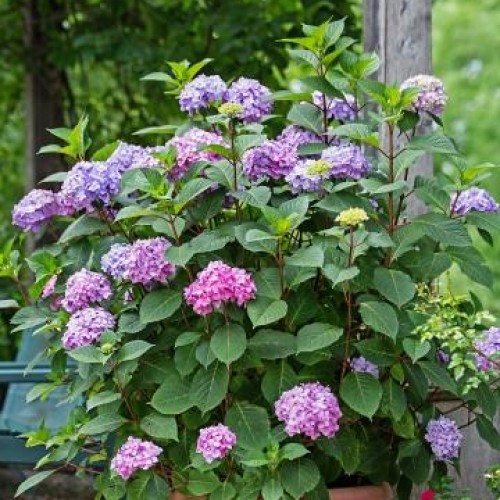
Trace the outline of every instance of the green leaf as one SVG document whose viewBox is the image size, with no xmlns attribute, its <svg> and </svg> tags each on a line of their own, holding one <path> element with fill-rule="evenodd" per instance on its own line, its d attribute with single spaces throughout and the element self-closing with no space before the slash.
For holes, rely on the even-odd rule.
<svg viewBox="0 0 500 500">
<path fill-rule="evenodd" d="M 477 415 L 476 420 L 476 424 L 477 430 L 482 439 L 484 439 L 492 448 L 496 450 L 500 450 L 500 434 L 490 420 L 483 415 Z"/>
<path fill-rule="evenodd" d="M 244 329 L 240 326 L 233 323 L 225 324 L 216 329 L 210 341 L 210 347 L 216 358 L 218 359 L 227 365 L 229 365 L 241 357 L 245 351 L 247 346 L 247 341 Z"/>
<path fill-rule="evenodd" d="M 431 468 L 431 458 L 429 453 L 425 447 L 421 445 L 420 449 L 416 455 L 402 459 L 400 463 L 401 470 L 405 476 L 407 476 L 414 483 L 418 485 L 423 484 L 426 482 L 429 476 Z"/>
<path fill-rule="evenodd" d="M 233 192 L 232 195 L 233 196 L 244 203 L 254 207 L 259 208 L 267 204 L 271 197 L 271 190 L 266 186 L 256 186 L 244 191 Z"/>
<path fill-rule="evenodd" d="M 416 288 L 410 277 L 405 273 L 391 269 L 381 268 L 376 268 L 374 274 L 374 285 L 381 295 L 400 308 L 414 297 Z"/>
<path fill-rule="evenodd" d="M 348 373 L 340 384 L 340 396 L 348 406 L 358 413 L 371 419 L 379 407 L 382 396 L 382 387 L 379 381 L 374 377 L 365 373 Z"/>
<path fill-rule="evenodd" d="M 194 469 L 189 471 L 189 481 L 187 487 L 190 493 L 197 496 L 205 495 L 211 493 L 217 489 L 221 485 L 217 477 L 214 473 L 210 471 L 206 472 L 202 472 L 198 470 Z"/>
<path fill-rule="evenodd" d="M 430 351 L 431 346 L 429 342 L 427 341 L 422 342 L 422 340 L 414 338 L 408 337 L 403 340 L 403 346 L 404 350 L 412 360 L 413 363 L 422 358 Z"/>
<path fill-rule="evenodd" d="M 375 147 L 379 147 L 379 140 L 378 133 L 373 131 L 368 125 L 359 123 L 352 123 L 348 124 L 342 125 L 333 129 L 332 133 L 336 136 L 341 137 L 346 137 L 353 140 L 368 144 Z"/>
<path fill-rule="evenodd" d="M 355 430 L 348 426 L 342 426 L 341 428 L 334 438 L 326 439 L 323 438 L 318 441 L 319 448 L 327 455 L 336 458 L 339 462 L 344 470 L 348 474 L 353 474 L 359 467 L 361 459 L 361 443 L 356 434 Z"/>
<path fill-rule="evenodd" d="M 466 215 L 467 222 L 477 227 L 486 231 L 495 233 L 500 231 L 500 214 L 475 211 Z"/>
<path fill-rule="evenodd" d="M 107 413 L 98 416 L 83 425 L 79 430 L 79 435 L 87 435 L 92 436 L 105 433 L 111 432 L 117 429 L 127 422 L 127 419 L 115 413 Z"/>
<path fill-rule="evenodd" d="M 297 353 L 304 352 L 310 352 L 319 350 L 331 345 L 341 338 L 343 331 L 341 328 L 325 323 L 312 323 L 301 328 L 297 335 Z"/>
<path fill-rule="evenodd" d="M 161 125 L 159 126 L 154 126 L 143 128 L 133 132 L 133 135 L 165 135 L 163 134 L 170 135 L 174 135 L 178 127 L 175 125 Z"/>
<path fill-rule="evenodd" d="M 178 434 L 176 419 L 173 417 L 161 415 L 153 411 L 141 419 L 140 428 L 150 436 L 158 439 L 178 441 Z"/>
<path fill-rule="evenodd" d="M 94 408 L 103 405 L 116 401 L 121 399 L 121 394 L 116 392 L 109 391 L 105 391 L 96 394 L 88 399 L 87 399 L 86 403 L 87 411 L 89 411 Z"/>
<path fill-rule="evenodd" d="M 285 316 L 286 316 L 288 308 L 286 302 L 282 300 L 276 300 L 266 297 L 258 297 L 247 305 L 247 312 L 254 328 L 276 322 Z"/>
<path fill-rule="evenodd" d="M 120 317 L 118 323 L 118 331 L 122 333 L 137 333 L 143 330 L 146 325 L 142 324 L 139 319 L 139 315 L 134 312 L 124 312 Z"/>
<path fill-rule="evenodd" d="M 404 391 L 399 384 L 395 382 L 392 377 L 384 382 L 383 387 L 383 393 L 384 401 L 387 405 L 390 412 L 395 420 L 398 421 L 401 419 L 407 408 L 407 400 Z"/>
<path fill-rule="evenodd" d="M 280 480 L 276 478 L 269 478 L 264 484 L 261 491 L 263 500 L 282 500 L 283 498 L 284 491 Z"/>
<path fill-rule="evenodd" d="M 97 218 L 86 215 L 83 215 L 71 223 L 65 230 L 59 239 L 59 243 L 65 244 L 72 240 L 83 236 L 87 236 L 109 230 L 104 222 Z"/>
<path fill-rule="evenodd" d="M 458 391 L 457 384 L 445 368 L 439 365 L 435 362 L 429 361 L 422 361 L 418 363 L 429 380 L 433 385 L 450 392 L 453 394 L 458 395 Z"/>
<path fill-rule="evenodd" d="M 91 363 L 102 364 L 107 358 L 96 346 L 90 345 L 89 346 L 85 346 L 72 350 L 67 351 L 68 356 L 69 356 L 77 361 L 87 363 Z"/>
<path fill-rule="evenodd" d="M 49 470 L 36 473 L 32 475 L 23 481 L 19 486 L 16 491 L 14 498 L 16 498 L 27 491 L 40 483 L 54 473 L 57 469 Z"/>
<path fill-rule="evenodd" d="M 145 324 L 156 322 L 169 318 L 178 310 L 182 302 L 182 296 L 180 292 L 168 289 L 157 289 L 147 294 L 141 303 L 139 312 L 140 316 L 140 321 Z"/>
<path fill-rule="evenodd" d="M 232 500 L 237 494 L 235 487 L 227 480 L 221 484 L 215 491 L 210 494 L 210 500 Z"/>
<path fill-rule="evenodd" d="M 320 247 L 312 245 L 314 246 L 300 248 L 289 257 L 286 257 L 285 260 L 286 265 L 290 266 L 311 267 L 323 267 L 324 257 L 323 251 Z"/>
<path fill-rule="evenodd" d="M 320 111 L 317 107 L 310 103 L 300 103 L 293 106 L 287 116 L 287 119 L 294 124 L 295 124 L 312 131 L 318 134 L 322 134 L 322 116 Z"/>
<path fill-rule="evenodd" d="M 201 368 L 196 372 L 192 382 L 190 390 L 192 400 L 199 409 L 204 413 L 216 407 L 225 397 L 228 389 L 229 379 L 229 374 L 228 370 L 224 364 L 215 361 L 208 369 Z"/>
<path fill-rule="evenodd" d="M 362 356 L 371 361 L 379 366 L 391 366 L 396 361 L 398 354 L 392 342 L 385 338 L 374 338 L 368 339 L 356 343 L 356 348 Z"/>
<path fill-rule="evenodd" d="M 310 452 L 304 445 L 297 443 L 287 443 L 280 451 L 280 460 L 294 460 L 302 457 L 310 453 Z"/>
<path fill-rule="evenodd" d="M 278 268 L 265 268 L 254 274 L 254 280 L 257 288 L 257 292 L 258 296 L 263 296 L 272 299 L 276 300 L 280 299 L 282 294 L 281 289 L 280 274 Z"/>
<path fill-rule="evenodd" d="M 363 302 L 360 306 L 360 312 L 363 322 L 374 330 L 383 334 L 394 340 L 396 339 L 399 327 L 398 319 L 395 311 L 389 304 L 373 301 Z"/>
<path fill-rule="evenodd" d="M 197 178 L 189 181 L 185 184 L 177 196 L 174 200 L 174 204 L 183 206 L 188 203 L 204 192 L 212 187 L 213 183 L 211 180 L 203 178 Z"/>
<path fill-rule="evenodd" d="M 412 222 L 411 227 L 412 231 L 419 232 L 423 235 L 428 236 L 437 242 L 450 246 L 461 247 L 467 247 L 471 245 L 471 240 L 464 224 L 459 219 L 451 219 L 443 214 L 433 213 L 417 216 Z"/>
<path fill-rule="evenodd" d="M 406 146 L 406 149 L 411 150 L 422 150 L 431 153 L 435 153 L 457 155 L 459 154 L 453 142 L 446 136 L 440 133 L 434 133 L 426 135 L 414 137 Z"/>
<path fill-rule="evenodd" d="M 123 345 L 119 351 L 117 357 L 117 363 L 132 360 L 138 358 L 144 354 L 154 346 L 154 345 L 142 340 L 133 340 Z"/>
<path fill-rule="evenodd" d="M 261 387 L 263 395 L 270 404 L 273 404 L 280 396 L 284 392 L 298 384 L 298 377 L 290 366 L 283 359 L 279 362 L 269 367 L 266 372 L 263 378 Z"/>
<path fill-rule="evenodd" d="M 320 480 L 320 473 L 318 467 L 312 460 L 305 458 L 292 461 L 286 461 L 281 464 L 280 468 L 283 485 L 286 491 L 295 499 L 299 499 L 306 493 L 314 489 Z"/>
<path fill-rule="evenodd" d="M 333 264 L 327 264 L 322 271 L 325 276 L 332 282 L 332 288 L 339 284 L 352 279 L 356 277 L 359 273 L 359 268 L 354 266 L 343 269 Z"/>
<path fill-rule="evenodd" d="M 267 412 L 264 408 L 251 404 L 235 401 L 227 413 L 225 419 L 225 423 L 238 437 L 238 445 L 245 449 L 252 450 L 261 450 L 268 444 L 270 437 L 270 422 Z"/>
<path fill-rule="evenodd" d="M 296 337 L 290 334 L 275 330 L 265 329 L 257 332 L 253 337 L 249 339 L 248 344 L 249 348 L 259 357 L 263 359 L 278 359 L 285 358 L 297 352 L 297 344 Z"/>
<path fill-rule="evenodd" d="M 190 390 L 188 383 L 183 381 L 178 372 L 173 368 L 165 369 L 164 381 L 154 394 L 150 403 L 153 408 L 163 414 L 171 415 L 175 415 L 183 413 L 193 406 Z"/>
<path fill-rule="evenodd" d="M 137 218 L 145 216 L 158 216 L 158 214 L 153 210 L 136 205 L 130 205 L 132 206 L 127 206 L 120 209 L 114 218 L 115 222 L 132 218 Z"/>
</svg>

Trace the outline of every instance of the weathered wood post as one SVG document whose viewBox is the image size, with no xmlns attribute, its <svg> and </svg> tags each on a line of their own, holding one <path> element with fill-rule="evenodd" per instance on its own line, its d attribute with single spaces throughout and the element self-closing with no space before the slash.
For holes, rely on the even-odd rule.
<svg viewBox="0 0 500 500">
<path fill-rule="evenodd" d="M 364 0 L 364 48 L 368 51 L 374 51 L 379 55 L 381 63 L 378 73 L 378 79 L 389 84 L 400 82 L 411 76 L 419 74 L 432 74 L 432 0 Z M 489 466 L 500 461 L 500 454 L 491 449 L 479 438 L 474 425 L 464 429 L 464 439 L 462 447 L 461 477 L 457 482 L 458 487 L 469 488 L 473 498 L 484 500 L 493 498 L 486 488 L 483 474 Z M 412 170 L 410 180 L 416 176 L 432 176 L 433 170 L 431 156 L 426 154 Z M 421 212 L 422 208 L 417 199 L 410 200 L 409 213 L 415 215 Z M 461 411 L 451 415 L 460 425 L 467 422 L 467 412 Z M 431 123 L 424 123 L 422 132 L 430 128 Z"/>
</svg>

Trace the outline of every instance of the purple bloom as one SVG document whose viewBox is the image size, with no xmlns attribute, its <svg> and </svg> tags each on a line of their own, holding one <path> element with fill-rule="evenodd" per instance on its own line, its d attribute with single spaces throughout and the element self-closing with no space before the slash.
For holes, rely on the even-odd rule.
<svg viewBox="0 0 500 500">
<path fill-rule="evenodd" d="M 476 353 L 475 358 L 476 367 L 481 371 L 487 371 L 496 368 L 498 369 L 498 365 L 491 360 L 495 358 L 500 361 L 499 355 L 500 349 L 500 328 L 496 327 L 492 327 L 485 331 L 481 337 L 481 338 L 474 341 L 474 347 L 482 354 Z"/>
<path fill-rule="evenodd" d="M 445 416 L 442 416 L 437 419 L 430 420 L 426 429 L 425 439 L 431 446 L 432 451 L 438 460 L 445 461 L 450 460 L 454 458 L 458 458 L 460 449 L 461 442 L 463 437 L 456 423 Z"/>
<path fill-rule="evenodd" d="M 62 338 L 62 342 L 65 349 L 75 349 L 84 346 L 91 345 L 99 340 L 104 331 L 113 329 L 115 325 L 115 319 L 113 315 L 101 307 L 90 307 L 78 311 L 71 316 L 66 326 L 66 330 Z"/>
<path fill-rule="evenodd" d="M 36 233 L 43 225 L 53 217 L 60 214 L 60 208 L 56 194 L 49 190 L 34 189 L 21 199 L 19 203 L 14 206 L 12 213 L 12 220 L 14 225 L 24 230 L 29 230 Z"/>
<path fill-rule="evenodd" d="M 473 187 L 453 196 L 450 205 L 451 214 L 464 215 L 472 211 L 489 212 L 495 213 L 499 211 L 499 206 L 491 195 L 485 190 L 475 187 Z"/>
<path fill-rule="evenodd" d="M 272 108 L 272 104 L 270 98 L 271 93 L 269 89 L 258 82 L 257 80 L 242 77 L 233 82 L 227 91 L 224 97 L 225 102 L 232 102 L 240 104 L 244 107 L 243 111 L 236 116 L 247 123 L 259 122 L 263 117 L 271 112 Z"/>
<path fill-rule="evenodd" d="M 295 125 L 288 125 L 276 139 L 277 141 L 287 143 L 296 149 L 306 144 L 317 143 L 322 143 L 321 139 L 318 135 L 313 132 Z"/>
<path fill-rule="evenodd" d="M 192 306 L 195 312 L 200 315 L 207 315 L 224 303 L 231 302 L 236 303 L 239 307 L 243 307 L 248 301 L 255 298 L 256 288 L 255 284 L 250 273 L 243 269 L 229 266 L 221 261 L 211 261 L 206 268 L 199 272 L 195 280 L 189 286 L 184 289 L 184 296 L 187 303 Z"/>
<path fill-rule="evenodd" d="M 130 251 L 131 244 L 113 244 L 108 252 L 101 257 L 101 267 L 104 272 L 116 279 L 123 279 L 127 269 L 127 258 Z"/>
<path fill-rule="evenodd" d="M 213 426 L 201 429 L 198 436 L 196 452 L 201 454 L 207 463 L 211 463 L 215 460 L 223 459 L 227 454 L 235 445 L 237 440 L 235 434 L 226 426 L 222 424 L 218 424 Z"/>
<path fill-rule="evenodd" d="M 167 146 L 173 147 L 176 151 L 176 162 L 174 166 L 168 173 L 169 177 L 173 180 L 177 180 L 183 177 L 192 165 L 200 161 L 212 162 L 220 160 L 222 158 L 217 154 L 211 151 L 201 150 L 205 146 L 216 144 L 228 147 L 226 142 L 220 135 L 197 128 L 190 128 L 184 135 L 175 137 L 167 142 Z"/>
<path fill-rule="evenodd" d="M 180 94 L 179 101 L 181 110 L 192 115 L 198 112 L 202 109 L 207 108 L 213 103 L 221 101 L 227 89 L 225 82 L 218 75 L 208 76 L 201 74 L 195 78 L 185 86 Z"/>
<path fill-rule="evenodd" d="M 283 393 L 275 405 L 275 412 L 279 420 L 285 423 L 285 431 L 290 437 L 299 434 L 303 434 L 314 440 L 318 439 L 320 436 L 333 437 L 339 429 L 339 421 L 342 415 L 338 402 L 329 387 L 324 386 L 317 382 L 301 384 Z"/>
<path fill-rule="evenodd" d="M 401 90 L 409 88 L 418 88 L 419 92 L 412 102 L 412 104 L 416 111 L 425 112 L 429 112 L 435 115 L 441 115 L 447 102 L 448 97 L 445 91 L 443 83 L 440 79 L 430 75 L 417 75 L 404 81 L 401 86 Z"/>
<path fill-rule="evenodd" d="M 258 146 L 248 150 L 244 154 L 242 159 L 243 165 L 243 171 L 248 178 L 253 181 L 264 178 L 278 179 L 288 174 L 295 166 L 298 160 L 298 156 L 295 147 L 288 143 L 274 140 L 267 140 Z"/>
<path fill-rule="evenodd" d="M 329 119 L 334 119 L 345 122 L 350 121 L 355 121 L 357 112 L 356 102 L 354 96 L 347 93 L 344 98 L 332 98 L 326 97 L 326 105 L 327 115 Z M 323 94 L 316 90 L 313 94 L 313 103 L 322 110 L 324 105 L 323 100 Z"/>
<path fill-rule="evenodd" d="M 42 291 L 41 296 L 42 299 L 45 299 L 53 295 L 55 291 L 55 287 L 57 282 L 57 278 L 58 278 L 57 274 L 52 275 L 45 285 Z"/>
<path fill-rule="evenodd" d="M 436 353 L 436 356 L 440 364 L 448 364 L 450 359 L 450 357 L 448 353 L 442 349 L 438 349 Z"/>
<path fill-rule="evenodd" d="M 350 364 L 351 371 L 358 373 L 366 373 L 371 375 L 378 379 L 379 377 L 379 368 L 373 363 L 367 360 L 363 357 L 358 357 L 351 359 Z"/>
<path fill-rule="evenodd" d="M 105 205 L 109 205 L 113 196 L 117 194 L 120 190 L 121 175 L 117 168 L 112 167 L 106 162 L 91 162 L 83 161 L 76 164 L 68 174 L 61 188 L 61 202 L 69 211 L 76 212 L 83 209 L 91 210 L 94 203 L 99 203 Z"/>
<path fill-rule="evenodd" d="M 138 469 L 147 470 L 154 466 L 158 461 L 158 457 L 162 452 L 162 448 L 158 447 L 152 442 L 129 436 L 127 440 L 119 449 L 111 462 L 111 469 L 121 476 L 123 480 L 128 480 L 133 473 Z"/>
<path fill-rule="evenodd" d="M 161 162 L 152 156 L 152 153 L 158 152 L 164 148 L 156 147 L 140 147 L 142 146 L 128 144 L 124 142 L 121 142 L 109 158 L 105 162 L 110 170 L 118 171 L 121 174 L 126 171 L 136 168 L 147 168 L 160 166 Z"/>
<path fill-rule="evenodd" d="M 329 162 L 332 166 L 331 174 L 333 178 L 340 179 L 358 180 L 367 174 L 371 167 L 369 163 L 363 154 L 361 149 L 358 145 L 343 144 L 342 145 L 329 147 L 322 152 L 321 159 Z"/>
<path fill-rule="evenodd" d="M 331 166 L 328 162 L 320 160 L 307 160 L 303 161 L 299 161 L 290 173 L 284 178 L 290 186 L 293 193 L 298 193 L 302 191 L 311 192 L 317 192 L 321 191 L 323 181 L 327 179 L 331 176 Z"/>
<path fill-rule="evenodd" d="M 74 274 L 67 280 L 65 294 L 62 305 L 68 312 L 72 313 L 78 310 L 86 308 L 94 303 L 98 303 L 111 297 L 112 293 L 111 285 L 106 277 L 99 273 L 90 271 L 86 269 L 82 269 Z"/>
</svg>

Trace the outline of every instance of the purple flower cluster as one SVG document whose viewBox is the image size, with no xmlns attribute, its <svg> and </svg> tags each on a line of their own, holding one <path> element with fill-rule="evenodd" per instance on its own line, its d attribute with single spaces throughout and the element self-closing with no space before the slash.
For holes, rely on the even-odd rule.
<svg viewBox="0 0 500 500">
<path fill-rule="evenodd" d="M 460 215 L 464 215 L 472 211 L 488 212 L 495 213 L 499 211 L 499 205 L 487 191 L 476 187 L 470 188 L 453 196 L 450 205 L 450 210 L 453 214 Z"/>
<path fill-rule="evenodd" d="M 21 199 L 19 203 L 14 206 L 12 213 L 12 220 L 14 225 L 24 230 L 29 230 L 36 233 L 43 225 L 53 217 L 61 214 L 61 207 L 59 203 L 58 196 L 50 190 L 34 189 Z"/>
<path fill-rule="evenodd" d="M 491 360 L 496 358 L 500 362 L 499 352 L 500 354 L 500 328 L 496 327 L 492 327 L 485 331 L 480 339 L 475 340 L 474 347 L 482 354 L 476 353 L 475 358 L 476 367 L 481 371 L 487 371 L 499 366 Z"/>
<path fill-rule="evenodd" d="M 78 311 L 71 316 L 66 326 L 66 330 L 62 338 L 62 342 L 65 349 L 75 349 L 84 346 L 90 345 L 98 341 L 103 333 L 107 330 L 113 329 L 115 325 L 115 319 L 113 315 L 101 307 L 89 307 Z"/>
<path fill-rule="evenodd" d="M 126 171 L 136 168 L 148 168 L 160 166 L 161 162 L 151 154 L 163 150 L 163 147 L 149 147 L 145 148 L 137 145 L 128 144 L 124 142 L 121 142 L 112 154 L 106 161 L 108 169 L 116 171 L 121 174 Z"/>
<path fill-rule="evenodd" d="M 369 163 L 363 154 L 360 146 L 349 144 L 340 144 L 342 145 L 329 147 L 322 152 L 321 159 L 327 161 L 332 165 L 331 176 L 337 179 L 359 180 L 367 174 L 371 167 Z"/>
<path fill-rule="evenodd" d="M 207 108 L 212 104 L 222 100 L 227 89 L 225 82 L 218 75 L 208 76 L 201 74 L 185 85 L 185 86 L 180 94 L 179 99 L 180 107 L 182 111 L 187 112 L 192 115 L 197 113 L 202 109 Z"/>
<path fill-rule="evenodd" d="M 247 123 L 259 122 L 263 117 L 271 112 L 272 108 L 272 104 L 270 100 L 271 93 L 269 89 L 258 82 L 257 80 L 242 77 L 233 82 L 225 94 L 224 99 L 225 102 L 230 102 L 239 104 L 243 106 L 243 111 L 237 115 L 238 118 Z"/>
<path fill-rule="evenodd" d="M 345 122 L 350 121 L 355 121 L 357 112 L 356 102 L 354 96 L 347 93 L 344 98 L 331 98 L 325 97 L 327 115 L 329 119 L 333 119 Z M 322 110 L 324 105 L 323 98 L 323 94 L 316 90 L 313 94 L 313 103 Z"/>
<path fill-rule="evenodd" d="M 430 444 L 432 451 L 438 460 L 445 461 L 450 460 L 454 458 L 458 458 L 460 449 L 461 442 L 463 437 L 456 423 L 452 420 L 444 416 L 442 416 L 437 419 L 430 420 L 426 429 L 425 440 Z"/>
<path fill-rule="evenodd" d="M 226 142 L 220 135 L 197 128 L 190 128 L 184 135 L 173 137 L 166 145 L 175 148 L 176 154 L 176 162 L 173 168 L 169 172 L 169 177 L 173 180 L 177 180 L 183 177 L 192 165 L 202 161 L 211 162 L 221 160 L 220 156 L 214 152 L 201 150 L 205 146 L 217 144 L 218 145 L 227 146 Z"/>
<path fill-rule="evenodd" d="M 55 291 L 55 287 L 57 283 L 57 278 L 58 278 L 57 274 L 53 274 L 47 282 L 44 287 L 41 294 L 41 298 L 44 299 L 51 297 L 54 293 Z"/>
<path fill-rule="evenodd" d="M 224 303 L 231 302 L 235 303 L 240 307 L 244 306 L 247 302 L 255 298 L 256 286 L 250 273 L 243 269 L 229 266 L 221 261 L 211 261 L 206 268 L 199 272 L 196 278 L 189 286 L 184 289 L 184 296 L 187 303 L 192 306 L 195 312 L 200 315 L 207 315 Z"/>
<path fill-rule="evenodd" d="M 441 80 L 431 75 L 417 75 L 404 81 L 401 86 L 401 90 L 409 88 L 418 88 L 419 92 L 412 102 L 412 104 L 416 111 L 425 112 L 429 112 L 435 115 L 441 115 L 444 110 L 448 97 L 445 91 L 443 83 Z"/>
<path fill-rule="evenodd" d="M 222 424 L 212 426 L 200 429 L 197 445 L 196 452 L 201 454 L 207 463 L 211 463 L 215 460 L 223 459 L 231 449 L 235 446 L 237 439 L 235 434 L 226 426 Z"/>
<path fill-rule="evenodd" d="M 162 449 L 152 442 L 129 436 L 127 440 L 119 449 L 111 462 L 111 469 L 125 480 L 128 480 L 137 469 L 148 470 L 158 462 L 158 456 L 162 453 Z"/>
<path fill-rule="evenodd" d="M 156 282 L 164 283 L 175 273 L 175 266 L 165 258 L 165 251 L 171 246 L 167 239 L 160 237 L 137 240 L 131 244 L 114 244 L 110 249 L 101 259 L 101 266 L 103 271 L 117 279 L 122 279 L 134 283 L 149 286 Z"/>
<path fill-rule="evenodd" d="M 250 180 L 255 181 L 263 178 L 278 179 L 290 173 L 298 161 L 297 149 L 289 143 L 275 140 L 267 140 L 258 146 L 248 150 L 244 154 L 242 160 L 244 173 Z"/>
<path fill-rule="evenodd" d="M 366 373 L 371 375 L 378 379 L 379 377 L 379 368 L 373 363 L 369 361 L 363 357 L 358 357 L 351 359 L 350 364 L 351 371 L 358 373 Z"/>
<path fill-rule="evenodd" d="M 292 193 L 298 193 L 302 191 L 309 192 L 317 192 L 321 191 L 323 181 L 327 179 L 331 176 L 331 166 L 328 162 L 320 160 L 307 160 L 303 161 L 299 161 L 290 173 L 286 175 L 285 180 L 290 186 Z"/>
<path fill-rule="evenodd" d="M 342 415 L 337 399 L 328 387 L 316 382 L 301 384 L 283 393 L 275 405 L 275 412 L 279 420 L 285 423 L 285 431 L 290 437 L 299 434 L 303 434 L 314 440 L 318 439 L 320 436 L 333 437 L 339 429 L 339 421 Z"/>
<path fill-rule="evenodd" d="M 65 294 L 62 305 L 68 312 L 72 313 L 78 310 L 86 308 L 94 303 L 98 303 L 111 297 L 112 293 L 111 285 L 106 277 L 99 273 L 90 271 L 86 269 L 82 269 L 75 273 L 67 280 Z"/>
<path fill-rule="evenodd" d="M 306 144 L 317 143 L 322 143 L 321 139 L 318 135 L 313 132 L 295 125 L 288 125 L 276 139 L 276 141 L 290 144 L 293 148 L 297 149 L 302 146 Z"/>
<path fill-rule="evenodd" d="M 61 202 L 67 209 L 67 213 L 73 213 L 84 209 L 91 210 L 94 203 L 99 203 L 106 206 L 110 204 L 111 198 L 119 192 L 121 180 L 121 174 L 116 168 L 110 168 L 106 162 L 95 162 L 83 161 L 78 163 L 71 169 L 62 185 L 61 192 Z"/>
</svg>

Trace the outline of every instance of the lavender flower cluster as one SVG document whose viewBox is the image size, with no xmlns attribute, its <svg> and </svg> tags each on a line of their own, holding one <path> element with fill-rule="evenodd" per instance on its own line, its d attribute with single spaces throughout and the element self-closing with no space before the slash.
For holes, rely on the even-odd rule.
<svg viewBox="0 0 500 500">
<path fill-rule="evenodd" d="M 461 442 L 463 437 L 456 423 L 452 420 L 444 416 L 441 416 L 437 419 L 430 420 L 426 428 L 425 440 L 430 444 L 433 453 L 438 460 L 445 461 L 451 460 L 459 456 Z"/>
<path fill-rule="evenodd" d="M 341 98 L 330 98 L 318 91 L 314 91 L 312 96 L 313 102 L 318 108 L 322 109 L 326 106 L 327 118 L 338 120 L 343 122 L 354 121 L 358 111 L 355 98 L 352 94 L 346 94 L 343 99 Z"/>
<path fill-rule="evenodd" d="M 378 379 L 379 377 L 379 370 L 378 366 L 361 356 L 351 359 L 350 363 L 350 367 L 353 372 L 358 373 L 366 373 L 371 375 Z"/>
<path fill-rule="evenodd" d="M 275 140 L 267 140 L 258 146 L 248 150 L 244 154 L 242 160 L 244 173 L 250 180 L 255 181 L 263 179 L 278 179 L 285 176 L 290 173 L 297 163 L 298 157 L 296 148 L 289 143 Z"/>
<path fill-rule="evenodd" d="M 19 203 L 14 206 L 12 214 L 13 224 L 22 229 L 37 232 L 45 223 L 49 221 L 55 216 L 61 214 L 62 209 L 57 195 L 50 190 L 34 189 L 21 199 Z"/>
<path fill-rule="evenodd" d="M 483 371 L 488 371 L 495 368 L 498 369 L 498 364 L 493 363 L 493 358 L 500 362 L 500 328 L 496 327 L 492 327 L 485 331 L 481 337 L 474 342 L 474 347 L 480 352 L 475 354 L 475 363 L 478 370 Z"/>
<path fill-rule="evenodd" d="M 351 144 L 343 144 L 329 148 L 322 151 L 321 159 L 327 161 L 332 165 L 331 176 L 336 179 L 351 180 L 358 180 L 366 175 L 370 171 L 371 166 L 359 146 Z"/>
<path fill-rule="evenodd" d="M 113 244 L 110 249 L 101 259 L 101 269 L 115 279 L 129 281 L 135 284 L 141 284 L 145 286 L 150 286 L 156 282 L 163 283 L 167 281 L 175 272 L 175 266 L 165 258 L 165 251 L 171 246 L 167 239 L 159 237 L 137 240 L 131 244 Z"/>
<path fill-rule="evenodd" d="M 421 112 L 429 112 L 435 115 L 440 115 L 443 113 L 448 97 L 444 88 L 443 82 L 439 79 L 431 75 L 417 75 L 407 79 L 401 85 L 401 90 L 409 88 L 416 88 L 420 89 L 412 104 L 415 110 Z"/>
<path fill-rule="evenodd" d="M 476 187 L 472 187 L 453 196 L 450 205 L 450 213 L 457 215 L 465 215 L 473 211 L 487 212 L 492 213 L 497 213 L 499 209 L 499 204 L 494 199 L 486 190 Z"/>
<path fill-rule="evenodd" d="M 216 460 L 223 459 L 227 454 L 235 445 L 237 441 L 236 435 L 226 426 L 219 423 L 219 424 L 201 429 L 199 435 L 197 442 L 196 452 L 202 455 L 205 460 L 209 464 Z"/>
<path fill-rule="evenodd" d="M 179 97 L 179 102 L 181 110 L 190 114 L 195 114 L 215 103 L 222 100 L 227 90 L 226 84 L 219 75 L 209 76 L 201 74 L 187 84 L 183 89 Z"/>
<path fill-rule="evenodd" d="M 111 462 L 111 469 L 125 480 L 129 479 L 135 471 L 140 469 L 147 470 L 154 466 L 158 461 L 158 456 L 162 453 L 162 449 L 152 442 L 129 436 L 127 440 L 119 449 Z"/>
<path fill-rule="evenodd" d="M 111 297 L 112 293 L 111 285 L 106 277 L 99 273 L 90 271 L 85 268 L 73 274 L 67 281 L 65 295 L 61 304 L 68 312 L 72 313 L 78 310 L 86 308 L 94 303 L 98 303 Z"/>
<path fill-rule="evenodd" d="M 204 316 L 211 313 L 215 309 L 226 303 L 236 303 L 239 307 L 243 307 L 247 302 L 255 298 L 256 286 L 250 274 L 243 269 L 229 266 L 221 261 L 211 261 L 206 268 L 199 272 L 196 278 L 189 286 L 184 289 L 184 296 L 187 303 L 192 306 L 196 313 Z"/>
<path fill-rule="evenodd" d="M 113 329 L 115 325 L 115 319 L 113 315 L 101 307 L 90 307 L 80 310 L 71 316 L 66 326 L 66 330 L 63 335 L 62 342 L 65 349 L 74 349 L 92 344 L 98 341 L 105 331 Z"/>
<path fill-rule="evenodd" d="M 290 125 L 286 127 L 276 139 L 276 141 L 286 143 L 296 149 L 306 144 L 322 143 L 321 139 L 318 135 L 313 132 L 295 125 Z"/>
<path fill-rule="evenodd" d="M 275 413 L 279 420 L 285 423 L 285 431 L 290 437 L 299 434 L 303 434 L 311 439 L 315 440 L 322 436 L 333 437 L 339 429 L 339 421 L 342 415 L 337 399 L 328 387 L 316 382 L 301 384 L 283 393 L 275 404 Z"/>
</svg>

